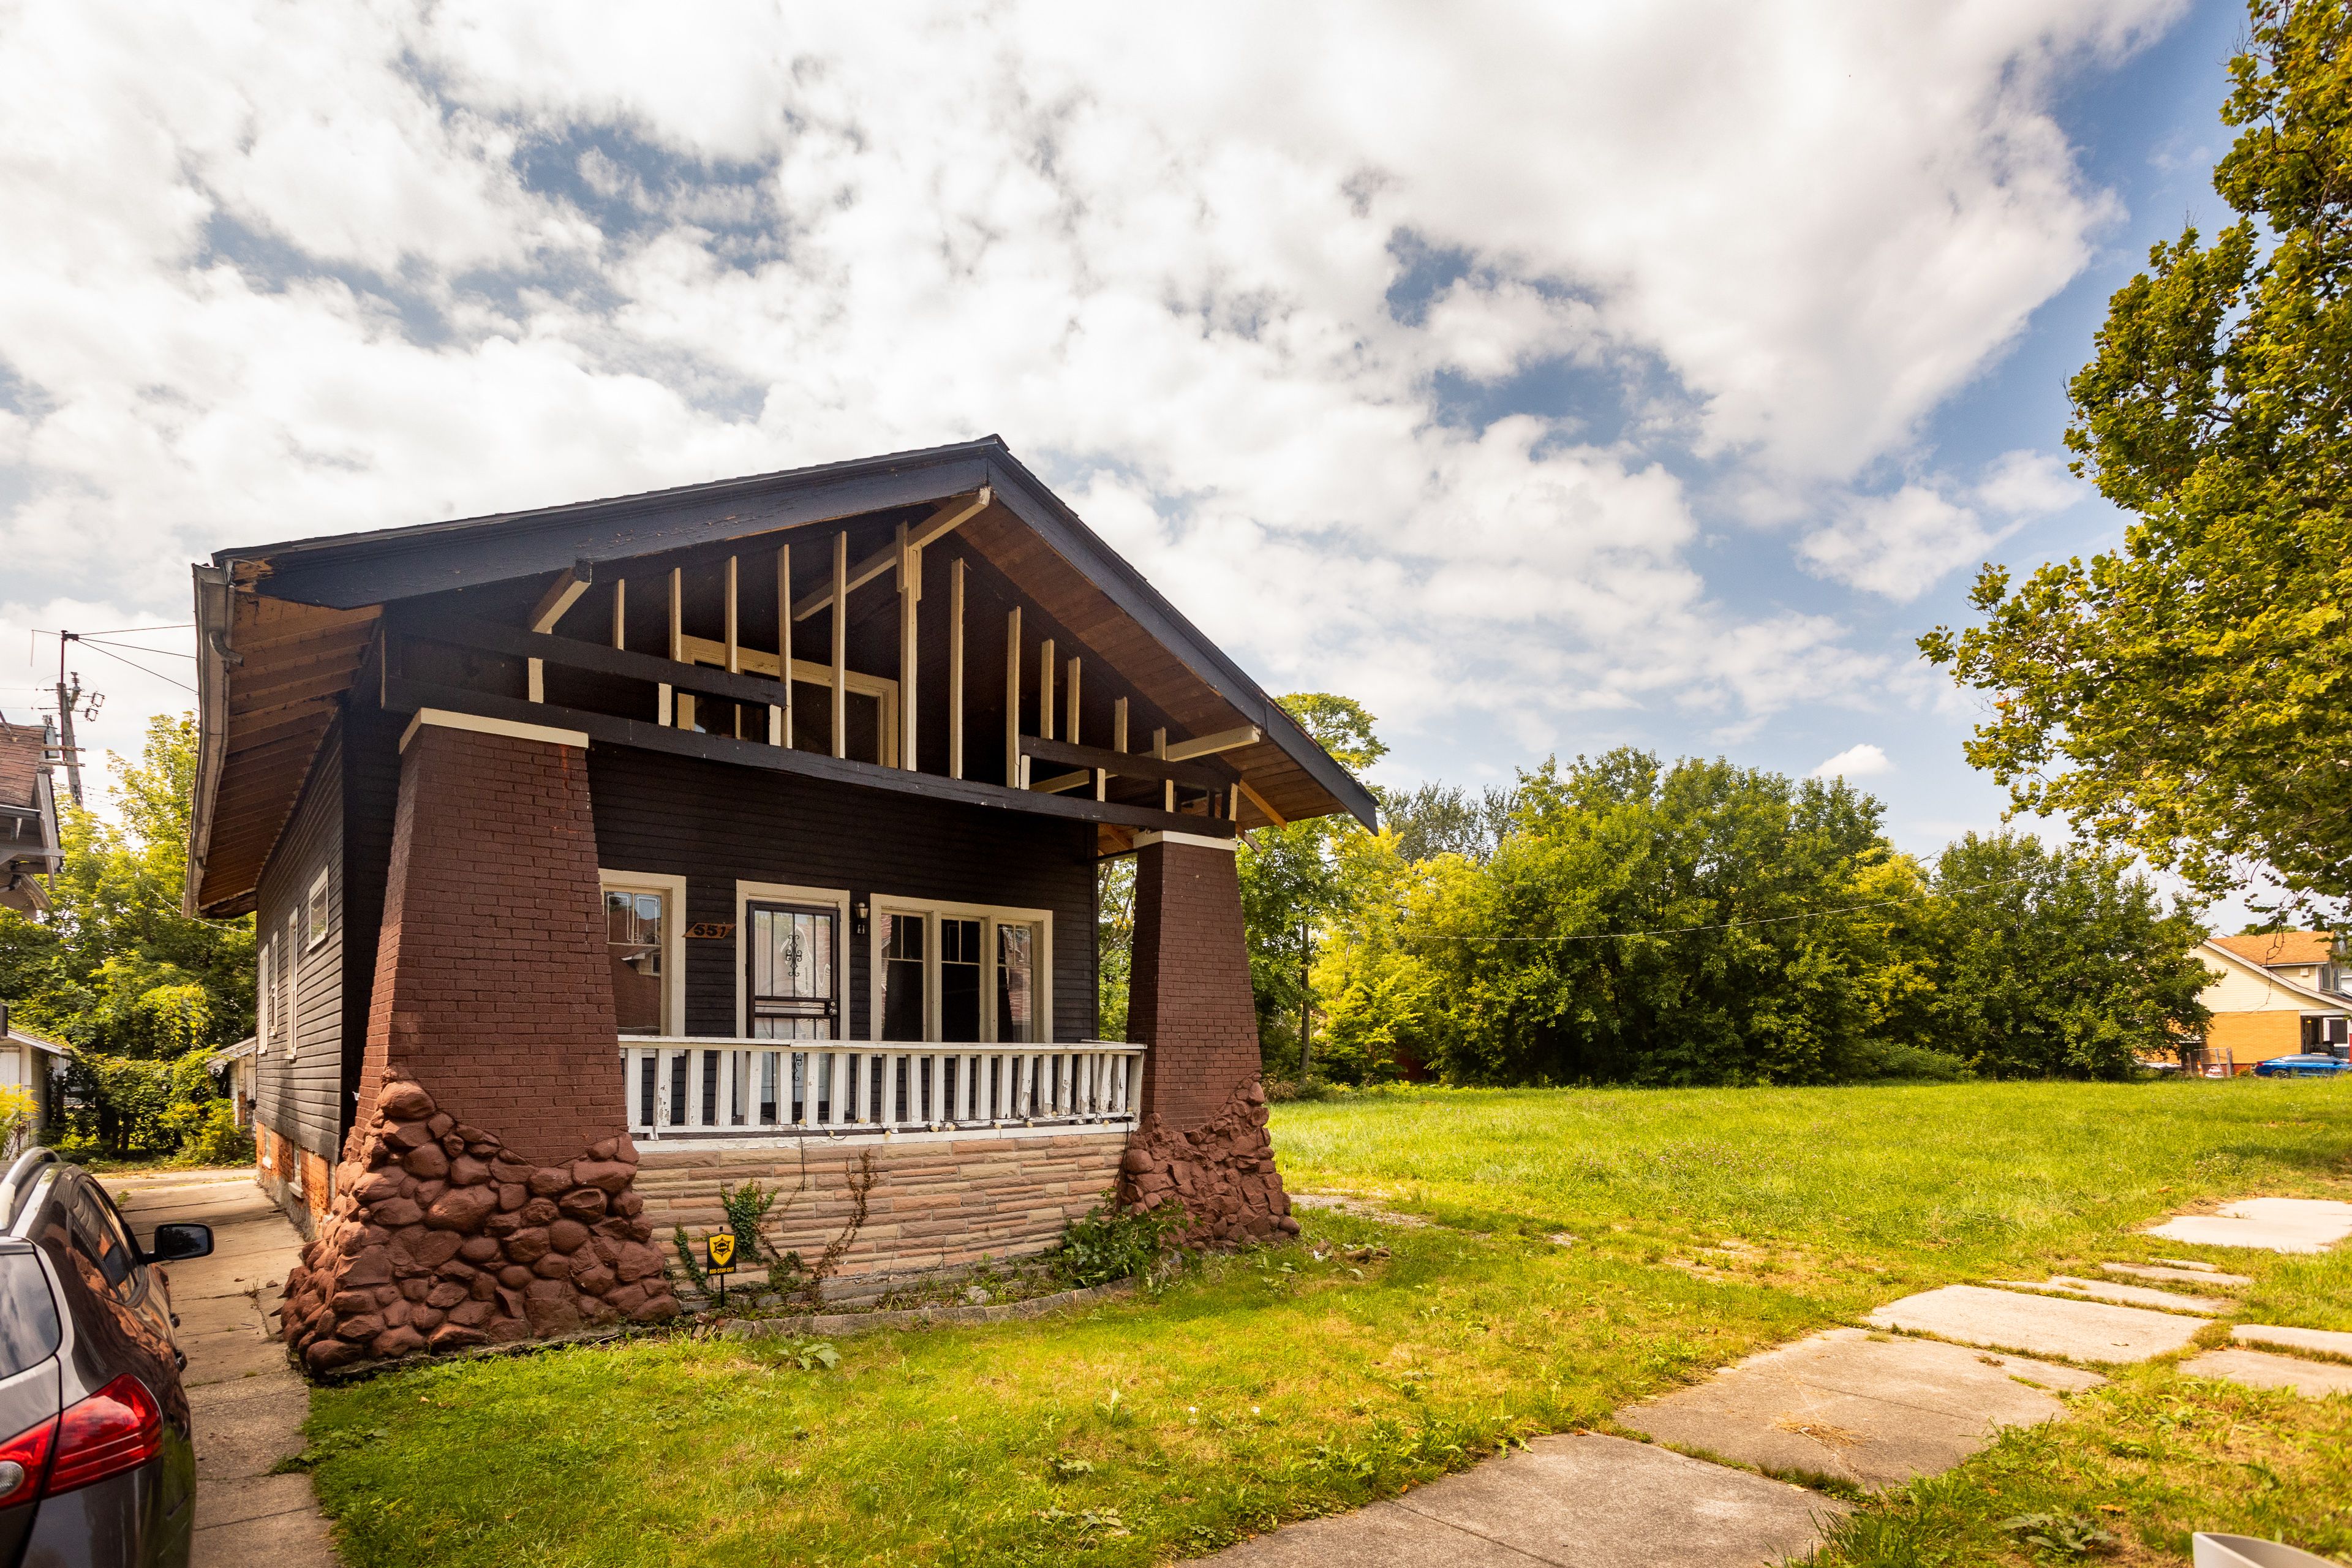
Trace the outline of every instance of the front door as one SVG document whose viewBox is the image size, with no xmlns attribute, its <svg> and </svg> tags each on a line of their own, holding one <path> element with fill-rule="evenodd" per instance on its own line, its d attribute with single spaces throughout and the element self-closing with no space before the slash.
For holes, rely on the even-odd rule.
<svg viewBox="0 0 2352 1568">
<path fill-rule="evenodd" d="M 757 1038 L 830 1041 L 839 1038 L 839 994 L 835 970 L 837 910 L 830 907 L 755 902 L 748 905 L 746 1036 Z"/>
</svg>

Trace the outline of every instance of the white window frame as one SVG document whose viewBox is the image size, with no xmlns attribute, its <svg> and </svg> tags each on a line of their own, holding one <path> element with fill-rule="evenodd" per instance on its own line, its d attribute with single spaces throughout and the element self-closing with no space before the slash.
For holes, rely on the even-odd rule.
<svg viewBox="0 0 2352 1568">
<path fill-rule="evenodd" d="M 835 912 L 834 973 L 840 1016 L 836 1020 L 836 1044 L 850 1041 L 851 965 L 851 896 L 849 890 L 738 879 L 735 885 L 735 940 L 733 946 L 735 994 L 733 1026 L 738 1037 L 751 1038 L 748 987 L 749 906 L 755 902 L 830 907 Z M 778 1042 L 806 1049 L 809 1042 Z"/>
<path fill-rule="evenodd" d="M 600 942 L 604 940 L 604 898 L 611 891 L 652 892 L 665 897 L 669 916 L 663 939 L 662 1017 L 657 1037 L 674 1037 L 683 1034 L 685 998 L 685 946 L 687 880 L 684 877 L 600 868 L 598 910 Z M 636 1039 L 647 1037 L 617 1035 L 616 1039 Z"/>
<path fill-rule="evenodd" d="M 940 1044 L 941 1003 L 940 917 L 982 920 L 982 1044 L 995 1045 L 998 945 L 995 928 L 1000 924 L 1032 925 L 1039 931 L 1038 950 L 1034 959 L 1040 1037 L 1024 1049 L 1055 1044 L 1053 1001 L 1053 919 L 1052 910 L 876 895 L 871 898 L 868 928 L 869 992 L 868 1042 L 879 1041 L 883 1007 L 882 915 L 916 916 L 925 920 L 925 1039 L 920 1044 Z"/>
<path fill-rule="evenodd" d="M 295 1059 L 299 1051 L 299 1033 L 300 963 L 299 955 L 303 951 L 300 940 L 300 911 L 293 910 L 287 915 L 283 945 L 286 951 L 281 962 L 280 982 L 285 990 L 284 1005 L 279 1023 L 284 1034 L 284 1054 L 289 1063 Z"/>
<path fill-rule="evenodd" d="M 266 933 L 260 939 L 257 969 L 257 1051 L 266 1051 L 276 1043 L 277 1011 L 276 1001 L 277 972 L 278 961 L 274 935 Z"/>
<path fill-rule="evenodd" d="M 327 942 L 331 927 L 331 868 L 322 868 L 311 883 L 305 899 L 303 915 L 306 929 L 304 952 L 314 950 Z"/>
</svg>

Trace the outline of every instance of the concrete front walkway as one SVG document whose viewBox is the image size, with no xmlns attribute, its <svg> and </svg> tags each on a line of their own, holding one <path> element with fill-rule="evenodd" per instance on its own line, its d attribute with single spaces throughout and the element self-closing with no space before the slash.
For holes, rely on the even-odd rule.
<svg viewBox="0 0 2352 1568">
<path fill-rule="evenodd" d="M 244 1170 L 108 1177 L 105 1184 L 142 1242 L 156 1223 L 190 1220 L 213 1226 L 216 1250 L 207 1258 L 168 1266 L 179 1345 L 189 1360 L 183 1377 L 194 1417 L 198 1485 L 192 1568 L 335 1568 L 338 1560 L 306 1474 L 269 1475 L 276 1461 L 299 1452 L 309 1390 L 285 1358 L 273 1319 L 287 1272 L 299 1261 L 300 1238 Z"/>
<path fill-rule="evenodd" d="M 1720 1461 L 1598 1434 L 1538 1438 L 1530 1447 L 1354 1512 L 1286 1527 L 1208 1559 L 1242 1568 L 1508 1568 L 1537 1563 L 1589 1568 L 1761 1568 L 1810 1554 L 1851 1508 L 1831 1497 L 1758 1473 L 1759 1469 L 1881 1489 L 1957 1466 L 2007 1427 L 2062 1417 L 2062 1395 L 2105 1381 L 2083 1363 L 2113 1365 L 2178 1353 L 2235 1300 L 2060 1276 L 2046 1280 L 1948 1286 L 1885 1304 L 1857 1327 L 1831 1329 L 1721 1370 L 1711 1379 L 1616 1413 L 1619 1426 Z M 2211 1351 L 2184 1363 L 2187 1372 L 2320 1395 L 2352 1388 L 2352 1335 L 2237 1324 L 2238 1341 L 2344 1360 L 2319 1361 L 2245 1350 Z M 2151 1233 L 2205 1243 L 2295 1252 L 2324 1250 L 2352 1232 L 2352 1205 L 2311 1200 L 2254 1199 L 2226 1206 L 2219 1215 L 2176 1218 Z M 2193 1259 L 2102 1265 L 2128 1278 L 2229 1290 L 2252 1282 Z M 2228 1239 L 2180 1232 L 2186 1218 L 2212 1222 Z"/>
</svg>

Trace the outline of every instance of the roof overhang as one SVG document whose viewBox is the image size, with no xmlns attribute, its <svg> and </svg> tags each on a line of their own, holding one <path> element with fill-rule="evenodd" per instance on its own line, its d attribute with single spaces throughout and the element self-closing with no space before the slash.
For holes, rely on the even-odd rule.
<svg viewBox="0 0 2352 1568">
<path fill-rule="evenodd" d="M 993 501 L 961 531 L 976 548 L 1017 553 L 1016 586 L 1066 623 L 1113 626 L 1133 651 L 1169 669 L 1152 698 L 1196 734 L 1254 726 L 1263 739 L 1222 759 L 1238 771 L 1257 823 L 1345 813 L 1374 826 L 1378 807 L 1366 789 L 1249 677 L 992 437 L 972 442 L 630 496 L 436 523 L 225 550 L 196 572 L 201 731 L 186 903 L 193 912 L 228 914 L 249 909 L 261 866 L 291 810 L 341 693 L 357 673 L 380 616 L 404 600 L 676 553 L 761 534 L 931 505 L 986 489 Z M 1121 651 L 1102 649 L 1116 669 Z"/>
</svg>

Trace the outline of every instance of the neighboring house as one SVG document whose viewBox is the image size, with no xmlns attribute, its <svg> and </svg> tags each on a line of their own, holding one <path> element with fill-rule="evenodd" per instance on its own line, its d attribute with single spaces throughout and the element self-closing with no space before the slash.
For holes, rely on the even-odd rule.
<svg viewBox="0 0 2352 1568">
<path fill-rule="evenodd" d="M 0 906 L 28 914 L 40 914 L 49 907 L 47 888 L 41 879 L 54 873 L 62 862 L 50 763 L 58 743 L 49 727 L 12 724 L 0 715 Z"/>
<path fill-rule="evenodd" d="M 24 1089 L 32 1100 L 33 1110 L 29 1125 L 0 1150 L 0 1156 L 13 1157 L 33 1135 L 51 1124 L 56 1093 L 55 1076 L 70 1058 L 65 1047 L 10 1025 L 6 1005 L 0 1003 L 0 1091 Z"/>
<path fill-rule="evenodd" d="M 2198 954 L 2214 977 L 2199 997 L 2212 1016 L 2204 1034 L 2203 1065 L 2247 1070 L 2261 1060 L 2310 1052 L 2345 1053 L 2352 1010 L 2343 942 L 2335 932 L 2305 931 L 2211 938 L 2200 944 Z"/>
<path fill-rule="evenodd" d="M 225 1096 L 232 1101 L 235 1124 L 240 1128 L 252 1128 L 257 1069 L 257 1037 L 249 1037 L 216 1053 L 208 1068 L 221 1081 Z"/>
<path fill-rule="evenodd" d="M 1341 812 L 1373 822 L 1371 797 L 1250 679 L 992 438 L 953 447 L 535 511 L 223 552 L 196 572 L 201 732 L 186 902 L 193 912 L 258 915 L 258 1178 L 317 1237 L 289 1290 L 288 1326 L 313 1366 L 673 1310 L 661 1271 L 674 1226 L 719 1225 L 718 1187 L 756 1177 L 782 1193 L 772 1239 L 814 1260 L 839 1237 L 841 1275 L 876 1277 L 1038 1251 L 1117 1183 L 1139 1201 L 1182 1201 L 1212 1237 L 1296 1230 L 1269 1153 L 1234 852 L 1242 830 Z M 1129 1042 L 1097 1041 L 1097 868 L 1122 855 L 1138 863 Z"/>
</svg>

